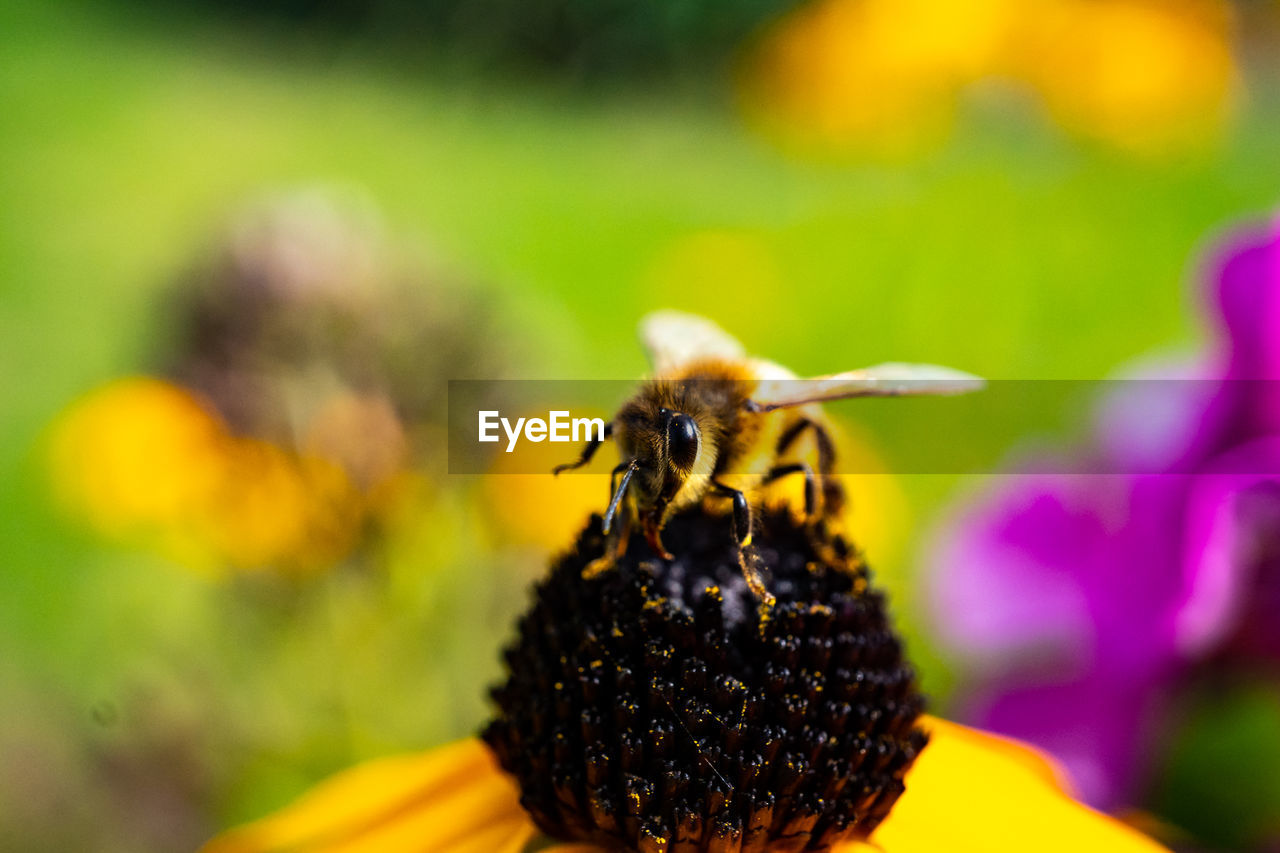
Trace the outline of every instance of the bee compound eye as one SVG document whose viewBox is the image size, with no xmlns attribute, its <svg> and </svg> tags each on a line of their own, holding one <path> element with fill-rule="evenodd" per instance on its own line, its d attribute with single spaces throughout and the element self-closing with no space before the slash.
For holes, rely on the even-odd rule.
<svg viewBox="0 0 1280 853">
<path fill-rule="evenodd" d="M 667 424 L 668 448 L 669 457 L 672 463 L 683 468 L 688 468 L 692 466 L 697 456 L 700 437 L 697 425 L 691 417 L 685 414 L 675 414 Z"/>
</svg>

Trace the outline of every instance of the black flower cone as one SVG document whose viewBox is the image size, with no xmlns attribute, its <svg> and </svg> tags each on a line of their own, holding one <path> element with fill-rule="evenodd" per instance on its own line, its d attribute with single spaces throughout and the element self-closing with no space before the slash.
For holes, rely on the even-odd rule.
<svg viewBox="0 0 1280 853">
<path fill-rule="evenodd" d="M 498 713 L 482 736 L 522 789 L 522 803 L 545 833 L 559 839 L 590 841 L 608 848 L 667 853 L 824 850 L 838 841 L 868 835 L 884 818 L 904 789 L 903 776 L 927 741 L 916 723 L 924 704 L 886 614 L 883 597 L 869 587 L 867 575 L 840 536 L 806 530 L 785 509 L 760 513 L 754 545 L 779 603 L 763 625 L 739 567 L 727 519 L 692 510 L 670 520 L 662 535 L 674 561 L 657 559 L 638 534 L 614 569 L 585 581 L 581 570 L 605 548 L 598 516 L 535 590 L 533 607 L 519 620 L 517 641 L 506 651 L 509 679 L 492 691 Z"/>
</svg>

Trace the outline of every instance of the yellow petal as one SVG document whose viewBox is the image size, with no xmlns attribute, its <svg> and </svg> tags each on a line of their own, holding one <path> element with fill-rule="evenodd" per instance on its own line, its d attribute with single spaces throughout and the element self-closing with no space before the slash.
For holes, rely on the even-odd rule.
<svg viewBox="0 0 1280 853">
<path fill-rule="evenodd" d="M 519 853 L 534 833 L 534 827 L 519 805 L 516 786 L 498 769 L 486 747 L 474 738 L 434 751 L 367 762 L 330 778 L 278 813 L 223 835 L 206 845 L 202 853 L 369 853 L 376 851 L 431 851 L 435 853 Z"/>
<path fill-rule="evenodd" d="M 1030 749 L 1016 743 L 931 717 L 924 722 L 932 738 L 906 779 L 907 789 L 883 825 L 873 834 L 870 845 L 853 844 L 841 847 L 838 853 L 856 853 L 877 849 L 883 853 L 915 853 L 943 850 L 953 853 L 1019 851 L 1090 853 L 1153 853 L 1166 849 L 1140 833 L 1069 798 L 1058 769 Z"/>
</svg>

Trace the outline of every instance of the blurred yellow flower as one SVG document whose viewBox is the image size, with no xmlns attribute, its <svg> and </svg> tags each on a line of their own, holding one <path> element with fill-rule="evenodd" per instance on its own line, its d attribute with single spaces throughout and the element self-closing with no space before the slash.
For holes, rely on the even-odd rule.
<svg viewBox="0 0 1280 853">
<path fill-rule="evenodd" d="M 965 4 L 936 0 L 813 0 L 779 21 L 750 54 L 742 83 L 747 113 L 779 139 L 803 149 L 834 152 L 857 151 L 886 155 L 911 153 L 937 141 L 949 129 L 961 85 L 995 69 L 1017 6 L 1012 0 L 974 0 Z"/>
<path fill-rule="evenodd" d="M 805 6 L 784 19 L 756 52 L 743 82 L 745 108 L 750 119 L 785 145 L 809 151 L 863 149 L 886 151 L 915 147 L 934 136 L 945 123 L 946 103 L 941 94 L 909 76 L 900 80 L 888 69 L 878 65 L 869 51 L 861 3 L 856 0 L 826 0 Z"/>
<path fill-rule="evenodd" d="M 114 540 L 152 547 L 183 564 L 208 571 L 270 567 L 287 571 L 305 571 L 337 562 L 350 550 L 364 520 L 362 496 L 337 463 L 318 456 L 296 456 L 267 441 L 231 435 L 224 423 L 188 391 L 158 379 L 134 377 L 114 381 L 73 404 L 55 422 L 50 439 L 50 463 L 54 489 L 61 502 L 99 533 Z"/>
<path fill-rule="evenodd" d="M 529 848 L 537 830 L 520 807 L 516 785 L 502 773 L 480 740 L 472 739 L 425 753 L 376 760 L 339 773 L 273 816 L 222 835 L 205 846 L 203 853 L 390 853 L 431 849 L 432 853 L 519 853 Z M 938 719 L 925 719 L 932 740 L 906 776 L 906 790 L 888 817 L 867 842 L 839 844 L 836 853 L 936 853 L 1069 852 L 1154 853 L 1165 849 L 1129 827 L 1075 802 L 1065 791 L 1058 772 L 1038 754 L 1021 745 Z M 599 848 L 581 844 L 549 844 L 543 853 L 599 853 Z"/>
<path fill-rule="evenodd" d="M 361 498 L 338 464 L 315 456 L 297 457 L 268 442 L 247 438 L 238 438 L 228 442 L 220 488 L 211 495 L 202 520 L 208 527 L 211 544 L 229 565 L 241 569 L 271 567 L 301 573 L 334 564 L 350 551 L 362 520 Z"/>
<path fill-rule="evenodd" d="M 151 542 L 174 557 L 195 557 L 200 550 L 196 523 L 222 480 L 227 438 L 221 421 L 188 392 L 158 379 L 134 377 L 114 381 L 77 401 L 59 416 L 51 431 L 50 458 L 54 490 L 62 504 L 110 539 Z"/>
<path fill-rule="evenodd" d="M 1229 117 L 1239 81 L 1229 39 L 1230 17 L 1225 3 L 1194 0 L 1059 0 L 1039 4 L 1040 12 L 1023 22 L 1011 65 L 1041 94 L 1049 114 L 1070 130 L 1142 155 L 1162 155 L 1199 147 L 1212 140 Z"/>
<path fill-rule="evenodd" d="M 742 87 L 747 114 L 783 142 L 808 150 L 884 154 L 914 153 L 942 139 L 950 129 L 963 88 L 985 78 L 1008 78 L 1025 84 L 1042 98 L 1050 115 L 1069 130 L 1141 154 L 1162 154 L 1202 146 L 1228 118 L 1239 81 L 1229 37 L 1230 16 L 1225 0 L 975 0 L 965 3 L 937 0 L 811 0 L 776 24 L 748 54 Z"/>
</svg>

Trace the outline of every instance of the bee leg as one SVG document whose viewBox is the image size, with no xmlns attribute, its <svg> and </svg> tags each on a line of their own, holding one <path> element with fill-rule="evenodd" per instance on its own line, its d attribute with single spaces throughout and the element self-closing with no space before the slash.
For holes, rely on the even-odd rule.
<svg viewBox="0 0 1280 853">
<path fill-rule="evenodd" d="M 661 540 L 661 530 L 656 515 L 646 515 L 644 522 L 644 533 L 650 547 L 661 559 L 672 561 L 675 557 L 666 549 Z"/>
<path fill-rule="evenodd" d="M 807 418 L 800 418 L 780 436 L 776 446 L 776 452 L 780 455 L 784 454 L 806 430 L 811 430 L 815 436 L 819 457 L 819 469 L 821 473 L 826 474 L 831 473 L 835 459 L 835 452 L 834 441 L 824 425 L 817 421 Z"/>
<path fill-rule="evenodd" d="M 583 570 L 581 575 L 584 580 L 590 580 L 612 569 L 617 562 L 625 555 L 630 539 L 631 516 L 630 512 L 623 512 L 615 532 L 606 538 L 605 551 L 603 555 L 591 561 Z"/>
<path fill-rule="evenodd" d="M 767 473 L 762 484 L 766 485 L 786 476 L 797 473 L 804 473 L 804 507 L 805 519 L 809 520 L 815 518 L 817 496 L 816 491 L 816 480 L 813 470 L 805 463 L 794 463 L 776 466 Z"/>
<path fill-rule="evenodd" d="M 629 467 L 630 462 L 622 462 L 612 470 L 610 479 L 609 496 L 609 501 L 612 502 L 615 493 L 617 489 L 617 477 L 621 474 Z"/>
<path fill-rule="evenodd" d="M 712 486 L 721 494 L 732 499 L 733 505 L 733 532 L 738 551 L 739 564 L 749 588 L 759 602 L 762 609 L 762 614 L 766 614 L 776 604 L 776 598 L 766 589 L 760 569 L 750 558 L 749 548 L 751 541 L 752 516 L 749 503 L 743 492 L 713 481 Z"/>
<path fill-rule="evenodd" d="M 817 445 L 818 457 L 818 472 L 821 479 L 822 493 L 822 513 L 824 517 L 830 517 L 838 514 L 844 506 L 844 491 L 838 479 L 833 476 L 836 455 L 834 441 L 823 423 L 802 417 L 780 436 L 776 446 L 776 453 L 781 456 L 807 431 L 812 431 Z"/>
<path fill-rule="evenodd" d="M 608 508 L 602 520 L 603 531 L 606 537 L 604 554 L 589 563 L 582 573 L 585 579 L 589 579 L 609 570 L 624 555 L 630 539 L 630 529 L 633 513 L 629 505 L 620 504 L 637 464 L 632 460 L 621 463 L 613 469 L 610 484 L 610 499 Z M 618 476 L 622 474 L 622 482 L 618 483 Z M 616 518 L 618 527 L 612 527 Z"/>
<path fill-rule="evenodd" d="M 806 482 L 806 510 L 811 526 L 811 539 L 815 548 L 825 561 L 833 565 L 842 565 L 855 572 L 864 565 L 861 553 L 857 550 L 845 555 L 837 553 L 828 542 L 824 525 L 826 520 L 838 517 L 845 504 L 845 491 L 840 481 L 833 473 L 835 462 L 834 442 L 824 424 L 805 418 L 796 422 L 781 436 L 776 447 L 777 453 L 781 456 L 807 430 L 813 431 L 817 445 L 822 504 L 820 516 L 812 513 L 812 497 L 817 490 L 810 480 Z M 792 466 L 780 466 L 769 473 L 771 478 L 775 472 L 779 477 L 791 472 L 782 470 Z M 812 477 L 811 471 L 805 476 Z"/>
<path fill-rule="evenodd" d="M 591 439 L 584 447 L 579 457 L 575 462 L 562 464 L 555 466 L 552 471 L 553 475 L 557 475 L 563 471 L 576 469 L 584 466 L 590 462 L 599 446 L 612 435 L 613 425 L 611 421 L 605 425 L 602 437 Z"/>
<path fill-rule="evenodd" d="M 734 530 L 735 542 L 741 547 L 750 546 L 752 536 L 751 532 L 752 520 L 751 510 L 744 492 L 713 481 L 712 485 L 719 494 L 732 499 L 733 505 Z"/>
</svg>

